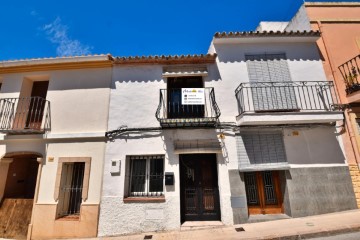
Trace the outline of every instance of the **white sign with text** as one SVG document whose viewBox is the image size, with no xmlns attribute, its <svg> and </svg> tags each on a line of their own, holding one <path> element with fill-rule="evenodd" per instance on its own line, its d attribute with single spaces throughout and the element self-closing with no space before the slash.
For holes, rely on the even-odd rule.
<svg viewBox="0 0 360 240">
<path fill-rule="evenodd" d="M 182 105 L 205 105 L 205 89 L 203 88 L 183 88 L 181 89 L 182 95 Z"/>
</svg>

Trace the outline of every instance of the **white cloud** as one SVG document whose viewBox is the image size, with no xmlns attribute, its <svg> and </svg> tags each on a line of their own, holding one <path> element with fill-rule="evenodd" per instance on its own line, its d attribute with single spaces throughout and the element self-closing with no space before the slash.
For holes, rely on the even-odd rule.
<svg viewBox="0 0 360 240">
<path fill-rule="evenodd" d="M 30 12 L 30 15 L 33 16 L 37 16 L 38 15 L 37 11 L 34 10 Z"/>
<path fill-rule="evenodd" d="M 90 54 L 90 51 L 92 47 L 87 45 L 82 44 L 79 40 L 73 39 L 71 39 L 68 35 L 68 27 L 65 25 L 61 23 L 61 20 L 58 16 L 53 22 L 44 26 L 42 30 L 45 31 L 48 36 L 50 41 L 55 44 L 58 45 L 56 50 L 58 56 L 72 56 L 77 55 Z"/>
</svg>

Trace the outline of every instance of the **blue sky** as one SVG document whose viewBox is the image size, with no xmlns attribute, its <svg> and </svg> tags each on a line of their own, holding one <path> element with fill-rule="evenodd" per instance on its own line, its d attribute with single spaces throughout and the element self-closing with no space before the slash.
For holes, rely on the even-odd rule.
<svg viewBox="0 0 360 240">
<path fill-rule="evenodd" d="M 206 53 L 213 34 L 218 31 L 245 31 L 254 30 L 260 21 L 288 21 L 295 13 L 303 2 L 302 0 L 209 0 L 205 1 L 187 0 L 170 0 L 166 1 L 154 0 L 137 0 L 127 1 L 123 0 L 89 1 L 64 0 L 60 1 L 31 1 L 20 0 L 16 1 L 0 1 L 0 60 L 6 60 L 73 55 L 110 53 L 115 56 L 195 54 Z"/>
</svg>

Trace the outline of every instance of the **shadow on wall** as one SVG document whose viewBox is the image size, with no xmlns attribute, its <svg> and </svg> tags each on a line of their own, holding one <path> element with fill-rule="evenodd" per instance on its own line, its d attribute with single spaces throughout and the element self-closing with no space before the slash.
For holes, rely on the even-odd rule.
<svg viewBox="0 0 360 240">
<path fill-rule="evenodd" d="M 49 81 L 48 91 L 54 92 L 59 91 L 70 90 L 93 89 L 109 89 L 111 82 L 111 68 L 107 69 L 92 69 L 80 70 L 58 71 L 52 71 L 47 74 L 31 73 L 26 73 L 3 78 L 3 84 L 1 88 L 1 93 L 17 93 L 23 90 L 22 88 L 31 88 L 33 82 L 40 81 Z"/>
<path fill-rule="evenodd" d="M 261 54 L 268 53 L 266 54 L 277 53 L 286 53 L 287 60 L 294 61 L 320 61 L 321 59 L 316 43 L 275 43 L 271 44 L 238 44 L 220 45 L 215 45 L 216 52 L 220 63 L 226 63 L 245 62 L 245 54 Z"/>
<path fill-rule="evenodd" d="M 162 66 L 157 65 L 153 65 L 141 66 L 135 65 L 133 66 L 115 66 L 113 72 L 113 79 L 111 86 L 112 89 L 116 89 L 120 87 L 119 83 L 140 83 L 155 82 L 159 82 L 159 83 L 163 81 L 162 72 Z"/>
<path fill-rule="evenodd" d="M 120 84 L 125 83 L 147 83 L 151 82 L 156 83 L 162 83 L 167 84 L 167 78 L 163 76 L 163 65 L 156 65 L 152 64 L 154 65 L 140 66 L 138 65 L 122 67 L 114 67 L 114 71 L 113 75 L 114 81 L 112 81 L 111 88 L 116 89 L 120 88 Z M 208 71 L 208 75 L 203 78 L 205 82 L 216 81 L 220 81 L 220 74 L 216 64 L 207 64 Z M 202 64 L 186 64 L 186 66 L 193 66 L 195 67 L 199 65 L 204 65 Z M 173 66 L 178 66 L 177 64 Z"/>
<path fill-rule="evenodd" d="M 115 140 L 124 140 L 125 142 L 128 140 L 140 139 L 151 138 L 163 137 L 164 134 L 162 133 L 160 129 L 158 130 L 132 130 L 121 132 L 119 132 L 110 136 L 109 137 L 108 141 L 113 142 L 115 142 Z"/>
<path fill-rule="evenodd" d="M 170 130 L 168 131 L 164 130 L 162 140 L 163 138 L 163 144 L 164 150 L 168 155 L 168 159 L 166 159 L 170 165 L 179 165 L 179 153 L 175 153 L 176 150 L 180 150 L 182 154 L 187 154 L 187 153 L 191 154 L 196 153 L 197 149 L 196 141 L 205 142 L 218 141 L 217 133 L 215 129 L 206 131 L 202 130 L 189 129 L 185 130 L 185 129 L 179 130 Z M 183 142 L 183 144 L 185 140 L 186 147 L 179 149 L 175 149 L 175 142 L 178 141 Z M 221 164 L 225 164 L 228 158 L 223 157 Z M 200 149 L 199 153 L 203 153 Z M 219 144 L 220 147 L 220 141 Z"/>
</svg>

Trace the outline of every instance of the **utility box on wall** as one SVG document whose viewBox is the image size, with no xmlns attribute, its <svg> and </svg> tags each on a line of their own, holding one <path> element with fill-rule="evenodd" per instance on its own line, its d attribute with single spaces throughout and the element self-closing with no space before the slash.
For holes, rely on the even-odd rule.
<svg viewBox="0 0 360 240">
<path fill-rule="evenodd" d="M 112 160 L 111 162 L 111 166 L 110 173 L 113 174 L 120 174 L 121 166 L 121 161 L 119 160 Z"/>
<path fill-rule="evenodd" d="M 172 172 L 165 172 L 165 185 L 174 185 L 174 173 Z"/>
</svg>

